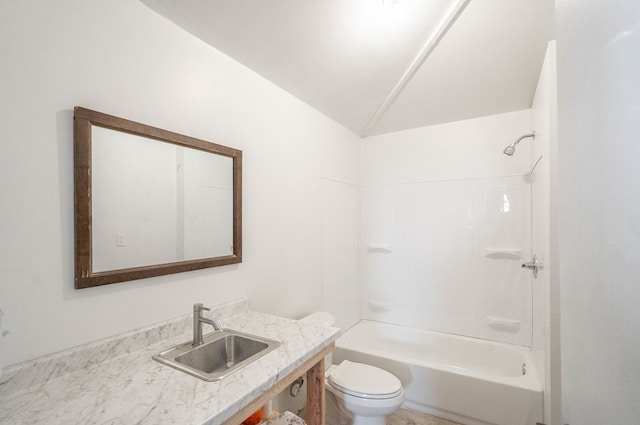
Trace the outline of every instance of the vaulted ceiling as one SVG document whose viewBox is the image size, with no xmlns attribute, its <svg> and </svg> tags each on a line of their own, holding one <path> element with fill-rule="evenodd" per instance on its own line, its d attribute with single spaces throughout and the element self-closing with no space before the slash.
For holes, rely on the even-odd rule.
<svg viewBox="0 0 640 425">
<path fill-rule="evenodd" d="M 554 38 L 554 0 L 142 0 L 151 8 L 202 40 L 231 57 L 361 136 L 382 133 L 530 108 L 548 42 Z"/>
</svg>

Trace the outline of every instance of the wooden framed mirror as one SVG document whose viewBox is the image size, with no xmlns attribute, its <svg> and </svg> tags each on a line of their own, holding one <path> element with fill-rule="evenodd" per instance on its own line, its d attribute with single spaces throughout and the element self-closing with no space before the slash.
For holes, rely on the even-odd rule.
<svg viewBox="0 0 640 425">
<path fill-rule="evenodd" d="M 77 106 L 74 113 L 75 253 L 75 288 L 79 289 L 242 262 L 242 151 Z"/>
</svg>

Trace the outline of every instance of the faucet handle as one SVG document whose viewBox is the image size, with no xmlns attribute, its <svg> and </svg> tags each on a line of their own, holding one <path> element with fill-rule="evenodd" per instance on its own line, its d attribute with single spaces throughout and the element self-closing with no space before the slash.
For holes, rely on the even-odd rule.
<svg viewBox="0 0 640 425">
<path fill-rule="evenodd" d="M 196 314 L 202 311 L 202 310 L 209 311 L 210 311 L 210 308 L 208 308 L 204 307 L 202 303 L 197 303 L 193 305 L 194 313 L 196 313 Z"/>
</svg>

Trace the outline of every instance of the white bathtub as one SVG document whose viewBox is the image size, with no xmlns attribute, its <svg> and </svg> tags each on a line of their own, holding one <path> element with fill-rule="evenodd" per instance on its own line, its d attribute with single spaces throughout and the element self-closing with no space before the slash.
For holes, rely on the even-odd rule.
<svg viewBox="0 0 640 425">
<path fill-rule="evenodd" d="M 333 360 L 337 364 L 346 359 L 375 365 L 393 373 L 402 381 L 405 391 L 405 407 L 425 412 L 469 425 L 533 425 L 542 421 L 543 409 L 543 398 L 542 387 L 538 380 L 530 350 L 526 348 L 471 338 L 363 320 L 347 331 L 337 340 Z"/>
</svg>

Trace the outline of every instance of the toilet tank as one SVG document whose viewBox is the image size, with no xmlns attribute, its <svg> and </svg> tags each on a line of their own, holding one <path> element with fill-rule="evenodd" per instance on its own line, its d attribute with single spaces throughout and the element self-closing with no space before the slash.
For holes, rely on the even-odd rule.
<svg viewBox="0 0 640 425">
<path fill-rule="evenodd" d="M 301 322 L 323 326 L 333 326 L 335 323 L 335 318 L 328 312 L 318 311 L 320 312 L 315 312 L 311 314 L 300 319 Z"/>
<path fill-rule="evenodd" d="M 311 324 L 319 326 L 333 326 L 335 323 L 335 319 L 333 315 L 329 312 L 319 311 L 299 319 L 300 322 Z M 333 356 L 330 352 L 325 358 L 325 372 L 332 364 L 332 360 Z"/>
</svg>

